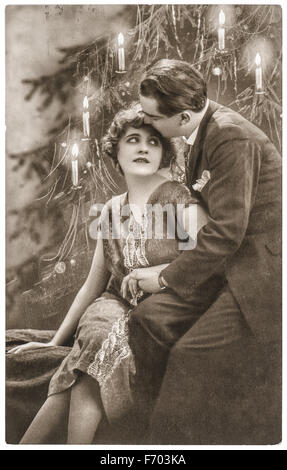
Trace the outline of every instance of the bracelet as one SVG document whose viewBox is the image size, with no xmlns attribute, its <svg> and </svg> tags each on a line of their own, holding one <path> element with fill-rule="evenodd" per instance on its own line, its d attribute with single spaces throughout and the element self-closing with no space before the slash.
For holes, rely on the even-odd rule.
<svg viewBox="0 0 287 470">
<path fill-rule="evenodd" d="M 167 287 L 164 281 L 164 279 L 161 273 L 159 273 L 158 278 L 158 283 L 160 287 L 161 290 L 167 289 L 165 288 Z"/>
</svg>

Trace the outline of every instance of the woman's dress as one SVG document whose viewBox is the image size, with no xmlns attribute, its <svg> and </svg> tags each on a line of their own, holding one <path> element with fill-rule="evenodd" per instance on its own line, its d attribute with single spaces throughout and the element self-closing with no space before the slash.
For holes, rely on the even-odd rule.
<svg viewBox="0 0 287 470">
<path fill-rule="evenodd" d="M 177 232 L 178 214 L 177 209 L 195 202 L 186 187 L 176 182 L 166 181 L 158 186 L 150 197 L 141 223 L 137 222 L 129 205 L 127 193 L 112 198 L 105 206 L 101 215 L 99 229 L 103 242 L 104 252 L 107 268 L 112 274 L 105 292 L 90 305 L 81 318 L 76 333 L 73 348 L 52 378 L 49 387 L 48 395 L 61 392 L 72 386 L 80 373 L 87 373 L 99 382 L 102 403 L 108 420 L 112 422 L 128 412 L 133 407 L 132 392 L 132 381 L 135 371 L 133 356 L 129 347 L 127 322 L 130 309 L 148 295 L 139 295 L 137 299 L 124 300 L 119 292 L 123 277 L 134 269 L 171 262 L 179 253 L 179 238 Z"/>
</svg>

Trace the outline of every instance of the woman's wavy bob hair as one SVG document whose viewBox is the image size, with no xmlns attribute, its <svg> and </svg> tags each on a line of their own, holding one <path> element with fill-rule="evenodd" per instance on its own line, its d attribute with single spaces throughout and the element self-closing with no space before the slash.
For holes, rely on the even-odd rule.
<svg viewBox="0 0 287 470">
<path fill-rule="evenodd" d="M 150 125 L 144 124 L 144 116 L 139 103 L 133 103 L 129 108 L 119 111 L 115 116 L 106 134 L 102 139 L 102 150 L 104 154 L 112 159 L 115 165 L 118 163 L 117 155 L 118 153 L 118 145 L 120 140 L 125 134 L 128 128 L 132 127 L 137 129 L 141 128 L 152 129 L 152 134 L 158 137 L 162 145 L 163 153 L 161 163 L 159 168 L 165 168 L 170 166 L 176 157 L 176 148 L 172 141 L 163 137 L 157 130 Z"/>
</svg>

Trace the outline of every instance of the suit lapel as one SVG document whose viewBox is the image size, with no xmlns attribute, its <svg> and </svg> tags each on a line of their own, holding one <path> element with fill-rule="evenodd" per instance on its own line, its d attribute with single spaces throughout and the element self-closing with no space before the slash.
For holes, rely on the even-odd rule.
<svg viewBox="0 0 287 470">
<path fill-rule="evenodd" d="M 220 108 L 220 105 L 210 100 L 208 108 L 200 124 L 197 136 L 193 146 L 191 148 L 188 156 L 187 165 L 187 172 L 186 177 L 187 185 L 190 189 L 195 178 L 196 172 L 197 163 L 202 152 L 206 130 L 209 122 L 212 116 L 216 110 Z"/>
</svg>

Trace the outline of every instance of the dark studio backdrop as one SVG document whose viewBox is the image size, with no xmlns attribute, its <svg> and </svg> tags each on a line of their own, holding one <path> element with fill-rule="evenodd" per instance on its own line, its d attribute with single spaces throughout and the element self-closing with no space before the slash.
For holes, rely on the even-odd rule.
<svg viewBox="0 0 287 470">
<path fill-rule="evenodd" d="M 135 5 L 10 5 L 6 9 L 6 216 L 7 328 L 21 328 L 56 329 L 65 314 L 78 288 L 84 280 L 89 268 L 95 242 L 89 237 L 89 226 L 94 219 L 89 210 L 95 202 L 104 202 L 112 196 L 125 190 L 123 182 L 109 162 L 102 157 L 99 142 L 114 114 L 137 98 L 139 76 L 149 62 L 165 57 L 185 60 L 195 65 L 207 78 L 209 97 L 238 111 L 266 132 L 281 152 L 281 96 L 282 28 L 281 7 L 274 5 Z M 72 160 L 77 161 L 78 173 L 76 184 L 73 180 Z"/>
</svg>

